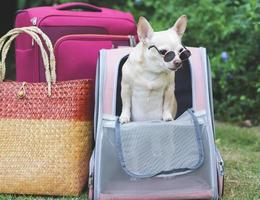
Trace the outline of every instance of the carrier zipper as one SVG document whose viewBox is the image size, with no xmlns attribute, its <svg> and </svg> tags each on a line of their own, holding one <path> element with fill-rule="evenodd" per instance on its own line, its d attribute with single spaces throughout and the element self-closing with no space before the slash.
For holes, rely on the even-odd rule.
<svg viewBox="0 0 260 200">
<path fill-rule="evenodd" d="M 94 180 L 92 172 L 89 176 L 88 184 L 90 188 L 91 186 L 92 188 Z"/>
<path fill-rule="evenodd" d="M 129 43 L 131 47 L 135 47 L 136 45 L 136 43 L 135 36 L 131 35 L 127 36 L 129 37 Z"/>
<path fill-rule="evenodd" d="M 219 172 L 221 176 L 224 176 L 224 162 L 220 161 L 218 161 L 219 165 Z"/>
<path fill-rule="evenodd" d="M 220 176 L 224 176 L 224 162 L 218 151 L 217 150 L 218 155 L 218 159 L 217 160 L 218 164 L 219 174 Z"/>
<path fill-rule="evenodd" d="M 36 26 L 37 24 L 38 18 L 36 17 L 32 17 L 34 18 L 30 18 L 32 19 L 30 20 L 33 26 Z M 32 46 L 34 46 L 34 39 L 32 39 Z"/>
</svg>

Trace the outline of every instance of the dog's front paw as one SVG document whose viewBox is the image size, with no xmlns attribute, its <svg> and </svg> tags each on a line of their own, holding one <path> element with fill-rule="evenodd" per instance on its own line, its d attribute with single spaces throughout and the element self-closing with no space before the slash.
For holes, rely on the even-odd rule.
<svg viewBox="0 0 260 200">
<path fill-rule="evenodd" d="M 130 115 L 122 113 L 119 119 L 120 123 L 126 123 L 130 122 Z"/>
<path fill-rule="evenodd" d="M 173 121 L 173 118 L 171 113 L 166 112 L 164 113 L 163 114 L 163 121 Z"/>
</svg>

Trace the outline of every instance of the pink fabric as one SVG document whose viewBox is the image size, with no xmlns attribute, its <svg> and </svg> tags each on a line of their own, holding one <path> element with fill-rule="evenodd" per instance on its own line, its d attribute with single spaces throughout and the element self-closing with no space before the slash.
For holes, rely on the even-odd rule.
<svg viewBox="0 0 260 200">
<path fill-rule="evenodd" d="M 106 65 L 104 81 L 104 86 L 103 109 L 103 113 L 113 115 L 114 113 L 112 109 L 114 104 L 115 99 L 113 99 L 114 95 L 115 91 L 116 93 L 115 85 L 115 81 L 117 81 L 117 77 L 114 77 L 117 75 L 117 71 L 114 69 L 118 69 L 117 65 L 118 66 L 121 59 L 122 58 L 130 52 L 131 48 L 123 48 L 119 49 L 115 49 L 111 51 L 106 51 Z"/>
<path fill-rule="evenodd" d="M 31 20 L 36 19 L 36 26 L 40 27 L 50 38 L 54 44 L 60 37 L 71 34 L 104 34 L 127 35 L 136 35 L 136 25 L 133 16 L 129 13 L 119 11 L 110 9 L 97 7 L 88 4 L 77 2 L 55 6 L 37 7 L 24 10 L 19 12 L 16 18 L 16 27 L 31 26 L 32 24 Z M 40 82 L 45 81 L 44 74 L 44 69 L 37 45 L 33 46 L 30 38 L 25 36 L 17 37 L 16 45 L 17 81 Z M 69 76 L 69 72 L 64 72 L 65 76 L 66 77 L 60 76 L 58 80 L 64 80 L 81 78 L 81 76 L 74 76 L 73 72 Z M 74 8 L 81 7 L 88 8 L 84 11 L 71 11 Z M 92 65 L 96 60 L 96 56 L 90 59 L 91 52 L 88 58 L 89 58 Z M 94 52 L 100 45 L 98 43 L 97 47 L 93 47 Z M 100 10 L 97 13 L 94 9 Z M 104 47 L 107 48 L 107 43 Z M 69 10 L 62 10 L 65 8 Z M 66 71 L 66 69 L 62 70 Z"/>
<path fill-rule="evenodd" d="M 35 66 L 35 64 L 36 60 L 34 59 L 35 53 L 36 52 L 32 49 L 22 50 L 24 49 L 16 49 L 16 68 L 17 80 L 21 80 L 23 78 L 26 80 L 30 80 L 35 79 L 35 74 L 37 73 L 35 68 L 31 68 L 31 66 Z M 30 58 L 32 59 L 27 59 Z M 20 62 L 17 62 L 18 61 Z"/>
<path fill-rule="evenodd" d="M 100 200 L 193 200 L 197 199 L 204 200 L 209 200 L 212 198 L 212 194 L 211 190 L 206 190 L 204 191 L 188 192 L 182 193 L 182 192 L 170 194 L 171 193 L 165 194 L 139 194 L 141 195 L 134 194 L 128 195 L 130 194 L 100 194 Z"/>
<path fill-rule="evenodd" d="M 79 17 L 88 18 L 86 17 L 101 18 L 116 18 L 121 19 L 132 22 L 134 25 L 134 20 L 133 16 L 129 13 L 123 12 L 121 11 L 98 7 L 99 8 L 101 9 L 101 12 L 83 11 L 60 10 L 59 9 L 60 5 L 57 7 L 53 6 L 37 7 L 31 8 L 23 11 L 28 12 L 30 16 L 33 17 L 37 16 L 38 20 L 37 25 L 40 25 L 40 23 L 45 23 L 41 21 L 48 17 L 53 16 L 64 16 Z M 75 2 L 72 4 L 77 5 L 82 5 L 85 3 Z"/>
<path fill-rule="evenodd" d="M 206 100 L 205 102 L 206 95 L 205 91 L 206 89 L 205 87 L 206 81 L 205 77 L 203 64 L 199 48 L 189 48 L 192 54 L 191 56 L 192 64 L 192 70 L 191 68 L 192 75 L 192 79 L 193 87 L 195 87 L 195 91 L 192 92 L 194 92 L 195 100 L 193 100 L 193 105 L 194 110 L 199 111 L 205 110 L 206 108 Z"/>
<path fill-rule="evenodd" d="M 35 66 L 39 65 L 36 62 L 36 51 L 35 46 L 32 46 L 32 38 L 27 34 L 23 33 L 17 37 L 15 46 L 16 52 L 15 50 L 16 58 L 16 74 L 17 80 L 21 80 L 22 76 L 26 80 L 32 80 L 36 79 L 35 74 L 39 73 L 38 69 L 36 67 L 32 68 L 31 66 Z M 20 25 L 21 27 L 26 26 L 31 26 L 31 24 L 29 16 L 27 12 L 23 12 L 19 13 L 20 17 L 16 19 L 16 23 Z M 17 41 L 21 41 L 22 42 L 17 42 Z"/>
<path fill-rule="evenodd" d="M 102 28 L 106 30 L 109 34 L 124 35 L 128 35 L 133 32 L 134 28 L 132 22 L 126 19 L 110 18 L 104 18 L 100 17 L 90 18 L 77 17 L 69 16 L 50 16 L 43 19 L 39 24 L 40 27 L 46 27 L 44 26 L 51 27 L 56 27 L 60 25 L 58 24 L 62 24 L 63 27 L 70 26 L 82 26 L 83 23 L 85 27 L 91 27 Z M 123 23 L 119 23 L 121 22 L 119 20 L 123 21 Z"/>
<path fill-rule="evenodd" d="M 89 186 L 88 191 L 88 200 L 93 200 L 94 193 L 93 189 L 94 191 L 93 186 Z"/>
<path fill-rule="evenodd" d="M 220 197 L 222 197 L 224 194 L 224 176 L 218 175 L 218 192 Z"/>
<path fill-rule="evenodd" d="M 63 80 L 80 79 L 95 79 L 96 69 L 97 60 L 100 49 L 110 49 L 114 46 L 122 45 L 126 46 L 129 44 L 129 40 L 128 36 L 104 35 L 91 35 L 86 34 L 82 35 L 71 35 L 65 36 L 59 39 L 56 43 L 54 48 L 55 50 L 56 62 L 56 66 L 57 80 L 59 81 Z"/>
<path fill-rule="evenodd" d="M 83 41 L 79 40 L 75 40 L 71 39 L 63 40 L 59 42 L 55 46 L 55 54 L 57 62 L 56 66 L 57 80 L 59 81 L 63 80 L 78 79 L 94 79 L 96 70 L 96 62 L 98 55 L 99 50 L 102 48 L 112 48 L 112 41 L 95 41 L 87 40 Z"/>
</svg>

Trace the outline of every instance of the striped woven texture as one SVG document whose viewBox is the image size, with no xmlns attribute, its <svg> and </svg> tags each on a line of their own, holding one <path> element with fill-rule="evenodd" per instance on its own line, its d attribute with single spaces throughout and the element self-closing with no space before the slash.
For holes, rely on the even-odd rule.
<svg viewBox="0 0 260 200">
<path fill-rule="evenodd" d="M 75 80 L 55 83 L 54 80 L 49 91 L 47 83 L 30 83 L 4 82 L 0 83 L 0 193 L 32 194 L 49 195 L 79 195 L 86 184 L 88 176 L 88 167 L 91 151 L 92 153 L 92 133 L 93 103 L 93 84 L 92 80 Z M 52 95 L 48 95 L 50 91 Z"/>
<path fill-rule="evenodd" d="M 7 193 L 32 194 L 57 195 L 78 195 L 82 190 L 87 181 L 88 171 L 88 163 L 92 149 L 92 103 L 93 99 L 92 92 L 93 87 L 91 81 L 71 81 L 56 83 L 52 88 L 52 97 L 47 96 L 47 88 L 45 83 L 38 83 L 25 85 L 26 96 L 20 100 L 17 96 L 22 83 L 10 82 L 0 84 L 0 161 L 0 193 Z"/>
</svg>

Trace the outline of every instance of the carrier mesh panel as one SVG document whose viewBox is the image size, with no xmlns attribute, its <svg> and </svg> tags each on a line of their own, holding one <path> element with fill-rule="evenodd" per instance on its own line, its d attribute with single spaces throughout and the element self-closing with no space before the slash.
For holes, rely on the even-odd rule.
<svg viewBox="0 0 260 200">
<path fill-rule="evenodd" d="M 157 121 L 141 122 L 133 122 L 121 125 L 117 123 L 116 131 L 117 147 L 121 165 L 128 174 L 132 176 L 141 178 L 150 177 L 161 174 L 168 174 L 196 169 L 203 163 L 202 131 L 202 127 L 198 123 L 192 113 L 188 114 L 184 113 L 185 117 L 181 117 L 174 121 L 170 122 Z"/>
</svg>

